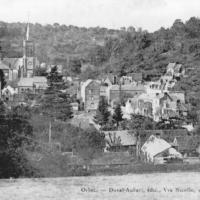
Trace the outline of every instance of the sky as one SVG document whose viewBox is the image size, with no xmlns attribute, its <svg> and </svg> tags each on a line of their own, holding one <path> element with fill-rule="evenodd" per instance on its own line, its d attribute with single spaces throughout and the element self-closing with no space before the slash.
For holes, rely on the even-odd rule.
<svg viewBox="0 0 200 200">
<path fill-rule="evenodd" d="M 121 27 L 127 27 L 132 26 L 136 28 L 136 29 L 140 27 L 151 32 L 157 30 L 161 27 L 170 27 L 176 19 L 180 19 L 184 22 L 193 16 L 200 17 L 200 0 L 0 0 L 1 6 L 0 17 L 0 21 L 11 22 L 26 22 L 28 19 L 28 15 L 31 23 L 51 24 L 55 23 L 85 27 L 97 27 L 97 26 L 117 29 Z"/>
</svg>

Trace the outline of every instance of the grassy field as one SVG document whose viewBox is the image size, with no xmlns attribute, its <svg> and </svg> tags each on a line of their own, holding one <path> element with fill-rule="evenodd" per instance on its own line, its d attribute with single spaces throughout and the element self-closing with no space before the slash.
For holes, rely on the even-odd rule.
<svg viewBox="0 0 200 200">
<path fill-rule="evenodd" d="M 130 200 L 180 200 L 184 199 L 199 200 L 200 198 L 200 173 L 190 173 L 165 173 L 143 174 L 132 174 L 113 176 L 102 176 L 80 177 L 32 179 L 0 180 L 0 199 L 3 200 L 101 200 Z"/>
<path fill-rule="evenodd" d="M 123 175 L 132 173 L 133 174 L 152 173 L 167 172 L 200 172 L 200 162 L 191 164 L 187 163 L 175 163 L 159 165 L 150 164 L 138 162 L 134 158 L 129 155 L 124 154 L 120 153 L 121 154 L 103 154 L 102 156 L 87 162 L 81 159 L 80 157 L 72 155 L 62 155 L 58 154 L 52 155 L 51 154 L 43 155 L 42 159 L 38 160 L 31 160 L 32 165 L 37 171 L 40 177 L 58 177 L 79 176 L 83 176 L 106 175 Z"/>
</svg>

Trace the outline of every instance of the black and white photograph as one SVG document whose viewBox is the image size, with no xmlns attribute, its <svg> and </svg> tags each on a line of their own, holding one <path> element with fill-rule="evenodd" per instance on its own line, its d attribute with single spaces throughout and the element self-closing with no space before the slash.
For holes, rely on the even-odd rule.
<svg viewBox="0 0 200 200">
<path fill-rule="evenodd" d="M 0 0 L 0 163 L 0 200 L 169 200 L 200 200 L 200 0 Z"/>
</svg>

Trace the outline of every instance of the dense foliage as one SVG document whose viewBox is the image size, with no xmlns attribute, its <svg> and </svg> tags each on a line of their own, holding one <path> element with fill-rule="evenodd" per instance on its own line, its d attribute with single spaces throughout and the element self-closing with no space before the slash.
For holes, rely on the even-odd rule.
<svg viewBox="0 0 200 200">
<path fill-rule="evenodd" d="M 100 124 L 98 125 L 105 126 L 107 124 L 109 119 L 110 113 L 108 110 L 108 105 L 107 100 L 103 97 L 101 97 L 99 101 L 98 107 L 96 112 L 96 116 L 95 114 L 94 119 L 95 123 Z"/>
<path fill-rule="evenodd" d="M 1 89 L 3 89 L 5 87 L 6 83 L 5 77 L 3 72 L 4 71 L 0 70 L 0 75 Z"/>
<path fill-rule="evenodd" d="M 170 28 L 161 28 L 157 31 L 150 33 L 141 29 L 136 30 L 132 27 L 115 30 L 97 27 L 93 28 L 89 28 L 61 25 L 57 23 L 52 25 L 30 24 L 30 38 L 36 43 L 36 54 L 40 61 L 55 64 L 63 64 L 65 72 L 79 75 L 84 79 L 98 77 L 101 73 L 114 72 L 120 74 L 125 74 L 128 72 L 143 72 L 145 80 L 155 79 L 165 72 L 166 66 L 169 62 L 177 62 L 181 63 L 185 66 L 188 77 L 184 79 L 177 85 L 177 89 L 180 89 L 186 92 L 187 100 L 192 103 L 195 107 L 199 107 L 199 85 L 200 47 L 200 19 L 193 17 L 184 23 L 181 20 L 177 19 Z M 22 56 L 22 40 L 25 35 L 26 23 L 8 23 L 0 22 L 0 36 L 1 44 L 4 55 L 8 57 L 18 57 Z M 81 71 L 80 66 L 88 63 L 94 67 Z"/>
<path fill-rule="evenodd" d="M 41 98 L 41 104 L 42 113 L 48 116 L 53 119 L 59 119 L 57 120 L 67 121 L 67 120 L 72 118 L 73 117 L 73 113 L 71 104 L 69 96 L 66 92 L 62 92 L 62 89 L 65 89 L 66 87 L 61 75 L 58 74 L 57 69 L 55 66 L 51 71 L 50 73 L 47 77 L 48 81 L 48 85 L 49 85 L 44 94 Z"/>
<path fill-rule="evenodd" d="M 10 110 L 7 110 L 1 102 L 1 109 L 0 128 L 1 132 L 0 137 L 0 161 L 1 159 L 0 166 L 0 178 L 18 177 L 29 176 L 33 176 L 35 171 L 29 163 L 26 157 L 25 150 L 25 146 L 32 144 L 32 127 L 28 120 L 30 116 L 26 113 L 22 113 L 27 109 L 22 106 L 18 106 L 14 107 Z"/>
<path fill-rule="evenodd" d="M 119 103 L 115 108 L 114 112 L 113 117 L 114 120 L 117 125 L 118 128 L 119 125 L 119 121 L 120 123 L 123 119 L 123 114 L 121 109 L 121 105 Z"/>
</svg>

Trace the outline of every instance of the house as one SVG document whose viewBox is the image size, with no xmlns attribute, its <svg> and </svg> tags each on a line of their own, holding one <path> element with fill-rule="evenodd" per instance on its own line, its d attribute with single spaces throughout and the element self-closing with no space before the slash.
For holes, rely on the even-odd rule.
<svg viewBox="0 0 200 200">
<path fill-rule="evenodd" d="M 125 76 L 122 76 L 120 79 L 120 81 L 122 85 L 125 85 L 133 83 L 141 84 L 143 79 L 142 77 L 142 73 L 129 73 Z"/>
<path fill-rule="evenodd" d="M 88 79 L 88 80 L 82 83 L 81 86 L 81 97 L 82 101 L 84 104 L 84 108 L 86 111 L 95 110 L 99 107 L 98 106 L 100 98 L 100 85 L 101 85 L 100 81 L 99 81 Z"/>
<path fill-rule="evenodd" d="M 155 121 L 159 121 L 160 117 L 160 100 L 161 94 L 153 94 L 143 93 L 138 95 L 133 98 L 128 99 L 125 106 L 125 111 L 127 116 L 133 114 L 137 114 L 148 117 L 152 118 Z M 129 116 L 128 118 L 130 118 Z"/>
<path fill-rule="evenodd" d="M 102 85 L 101 83 L 100 90 L 100 96 L 105 97 L 107 100 L 109 90 L 109 86 L 108 86 L 104 84 Z"/>
<path fill-rule="evenodd" d="M 134 81 L 133 80 L 131 76 L 122 76 L 120 79 L 121 84 L 124 85 L 130 84 Z"/>
<path fill-rule="evenodd" d="M 173 141 L 172 138 L 169 141 L 178 151 L 184 155 L 184 157 L 186 157 L 197 156 L 198 154 L 197 150 L 199 146 L 200 142 L 200 137 L 198 136 L 190 135 L 182 136 L 184 135 L 181 135 L 174 137 Z"/>
<path fill-rule="evenodd" d="M 106 150 L 109 151 L 119 152 L 120 151 L 135 151 L 136 147 L 136 138 L 133 132 L 134 131 L 122 130 L 118 131 L 104 131 L 106 143 Z"/>
<path fill-rule="evenodd" d="M 158 94 L 153 94 L 155 95 L 144 93 L 140 95 L 139 95 L 137 99 L 138 105 L 137 103 L 136 113 L 137 113 L 144 116 L 152 118 L 156 121 L 160 120 L 159 119 L 158 113 L 160 104 L 159 105 L 159 101 L 160 95 Z"/>
<path fill-rule="evenodd" d="M 153 135 L 159 138 L 163 139 L 167 142 L 174 148 L 179 152 L 185 157 L 196 156 L 198 153 L 198 149 L 200 145 L 200 138 L 198 135 L 194 135 L 187 131 L 187 129 L 176 129 L 174 130 L 140 130 L 139 133 L 140 136 L 138 140 L 140 144 L 140 147 L 142 147 L 151 135 Z"/>
<path fill-rule="evenodd" d="M 25 78 L 21 78 L 18 83 L 18 89 L 19 93 L 33 92 L 36 93 L 43 91 L 48 87 L 47 80 L 47 78 L 46 77 L 38 76 L 33 76 L 35 77 Z"/>
<path fill-rule="evenodd" d="M 162 118 L 168 119 L 170 117 L 182 116 L 186 116 L 187 114 L 188 109 L 185 103 L 185 97 L 184 93 L 166 93 L 166 91 L 161 99 L 160 97 L 160 102 L 161 114 Z"/>
<path fill-rule="evenodd" d="M 173 63 L 169 63 L 167 67 L 167 71 L 165 75 L 165 76 L 169 76 L 174 78 L 175 79 L 180 79 L 180 77 L 185 75 L 185 69 L 182 64 Z"/>
<path fill-rule="evenodd" d="M 102 84 L 106 84 L 108 86 L 114 85 L 119 83 L 119 77 L 116 75 L 109 73 L 110 74 L 106 74 L 102 79 Z"/>
<path fill-rule="evenodd" d="M 174 158 L 182 159 L 182 154 L 180 153 L 168 143 L 168 142 L 161 138 L 157 136 L 153 135 L 151 135 L 143 145 L 141 148 L 141 158 L 146 162 L 151 162 L 157 164 L 162 164 L 166 162 L 168 160 Z"/>
<path fill-rule="evenodd" d="M 184 93 L 173 92 L 169 93 L 165 92 L 166 93 L 144 93 L 136 95 L 132 98 L 128 98 L 125 105 L 125 113 L 124 113 L 127 118 L 131 118 L 127 115 L 135 114 L 139 114 L 148 117 L 152 118 L 155 121 L 159 121 L 162 117 L 163 119 L 167 119 L 170 117 L 182 116 L 186 116 L 187 114 L 188 109 L 186 104 L 185 103 L 185 97 Z"/>
<path fill-rule="evenodd" d="M 127 76 L 131 76 L 132 77 L 132 81 L 136 82 L 137 83 L 141 83 L 143 80 L 143 74 L 141 73 L 128 73 Z"/>
<path fill-rule="evenodd" d="M 162 82 L 163 81 L 158 80 L 160 81 L 154 81 L 148 82 L 145 84 L 146 92 L 149 94 L 154 94 L 161 93 L 163 92 L 165 87 L 164 86 Z"/>
<path fill-rule="evenodd" d="M 118 99 L 123 98 L 126 103 L 126 101 L 128 98 L 132 98 L 139 94 L 145 93 L 146 89 L 143 85 L 137 84 L 129 84 L 127 85 L 113 85 L 109 87 L 108 92 L 108 103 L 112 105 L 112 102 Z"/>
</svg>

